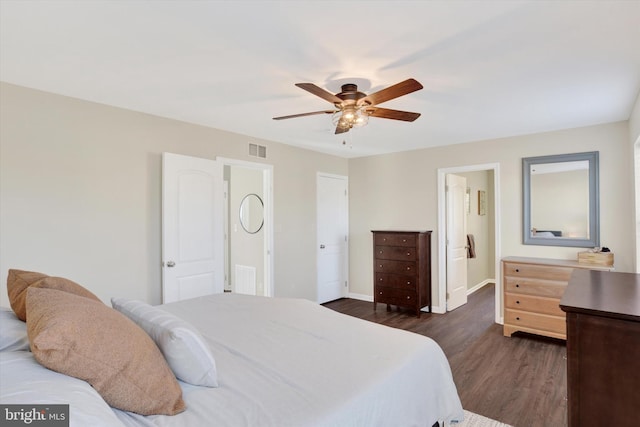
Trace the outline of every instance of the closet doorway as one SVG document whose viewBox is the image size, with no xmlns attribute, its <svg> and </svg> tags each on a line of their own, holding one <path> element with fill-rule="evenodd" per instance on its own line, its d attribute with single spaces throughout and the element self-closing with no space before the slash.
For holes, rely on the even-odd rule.
<svg viewBox="0 0 640 427">
<path fill-rule="evenodd" d="M 485 259 L 485 265 L 489 262 L 489 268 L 479 273 L 483 278 L 478 280 L 474 273 L 474 264 L 477 265 L 477 259 L 468 259 L 469 275 L 470 275 L 468 293 L 471 293 L 488 283 L 495 282 L 495 321 L 502 324 L 500 269 L 500 218 L 499 163 L 486 164 L 438 169 L 438 289 L 437 312 L 434 306 L 434 312 L 445 313 L 449 304 L 449 299 L 447 293 L 447 228 L 446 175 L 453 174 L 465 176 L 468 182 L 467 205 L 466 204 L 468 233 L 474 235 L 476 245 L 481 244 L 482 252 L 476 254 L 479 259 L 481 254 Z M 474 233 L 474 223 L 483 225 L 477 225 Z M 476 247 L 476 252 L 481 248 Z"/>
<path fill-rule="evenodd" d="M 225 189 L 224 228 L 224 291 L 263 296 L 273 296 L 273 259 L 272 255 L 273 229 L 272 183 L 273 169 L 272 165 L 217 157 L 218 161 L 223 164 L 223 177 Z"/>
</svg>

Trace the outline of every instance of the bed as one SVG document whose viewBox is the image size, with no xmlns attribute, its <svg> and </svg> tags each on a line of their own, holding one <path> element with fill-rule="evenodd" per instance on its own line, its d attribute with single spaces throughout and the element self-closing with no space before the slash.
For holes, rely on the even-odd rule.
<svg viewBox="0 0 640 427">
<path fill-rule="evenodd" d="M 204 386 L 178 381 L 186 408 L 174 415 L 143 415 L 109 406 L 98 392 L 85 381 L 42 367 L 30 352 L 25 323 L 17 319 L 10 309 L 2 309 L 0 322 L 2 345 L 0 353 L 0 404 L 70 404 L 70 426 L 234 426 L 367 426 L 426 426 L 461 421 L 464 415 L 447 360 L 439 346 L 433 340 L 417 334 L 376 324 L 335 312 L 315 303 L 302 299 L 272 298 L 224 293 L 146 308 L 161 316 L 170 316 L 193 328 L 214 361 L 215 385 Z M 139 307 L 145 304 L 116 298 L 113 305 Z M 52 301 L 50 293 L 45 295 L 47 302 Z M 30 314 L 27 322 L 35 322 Z"/>
</svg>

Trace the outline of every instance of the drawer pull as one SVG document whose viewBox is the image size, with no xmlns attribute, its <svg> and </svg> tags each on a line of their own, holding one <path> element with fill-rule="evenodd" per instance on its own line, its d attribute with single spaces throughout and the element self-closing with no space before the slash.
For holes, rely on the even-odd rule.
<svg viewBox="0 0 640 427">
<path fill-rule="evenodd" d="M 383 278 L 379 278 L 379 281 L 382 282 L 383 280 Z"/>
<path fill-rule="evenodd" d="M 519 269 L 515 269 L 515 272 L 519 272 Z"/>
<path fill-rule="evenodd" d="M 381 291 L 380 290 L 379 295 L 382 295 L 384 293 Z"/>
<path fill-rule="evenodd" d="M 411 267 L 407 267 L 408 272 L 410 269 L 411 271 Z"/>
<path fill-rule="evenodd" d="M 519 322 L 520 318 L 521 317 L 516 317 L 516 321 L 517 319 Z"/>
<path fill-rule="evenodd" d="M 518 284 L 515 285 L 518 289 L 520 285 Z"/>
<path fill-rule="evenodd" d="M 406 243 L 408 241 L 405 239 L 403 239 L 403 243 Z"/>
<path fill-rule="evenodd" d="M 516 304 L 520 304 L 520 301 L 518 300 L 517 299 Z"/>
<path fill-rule="evenodd" d="M 411 253 L 409 252 L 407 252 L 407 256 L 411 256 Z"/>
<path fill-rule="evenodd" d="M 379 264 L 379 268 L 383 268 L 383 267 L 382 263 L 380 266 Z"/>
<path fill-rule="evenodd" d="M 407 300 L 410 300 L 412 298 L 409 296 L 407 296 Z"/>
<path fill-rule="evenodd" d="M 383 254 L 383 250 L 381 250 L 380 249 L 379 254 Z"/>
<path fill-rule="evenodd" d="M 407 285 L 411 285 L 411 281 L 407 281 Z"/>
</svg>

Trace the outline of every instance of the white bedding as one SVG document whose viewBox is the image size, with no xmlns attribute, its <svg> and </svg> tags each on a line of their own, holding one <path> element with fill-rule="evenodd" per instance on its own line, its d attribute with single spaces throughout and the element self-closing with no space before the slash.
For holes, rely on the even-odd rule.
<svg viewBox="0 0 640 427">
<path fill-rule="evenodd" d="M 25 342 L 26 327 L 6 309 L 0 323 L 0 403 L 42 404 L 65 403 L 70 405 L 70 427 L 94 426 L 227 427 L 385 426 L 431 426 L 437 421 L 463 420 L 463 412 L 446 358 L 438 345 L 430 338 L 343 315 L 306 300 L 257 297 L 226 293 L 158 306 L 190 323 L 196 328 L 216 361 L 218 387 L 202 387 L 180 382 L 187 410 L 175 416 L 143 416 L 111 408 L 88 383 L 44 368 L 23 345 L 16 347 L 15 342 Z"/>
<path fill-rule="evenodd" d="M 219 388 L 199 387 L 181 383 L 187 411 L 174 416 L 144 416 L 113 410 L 125 426 L 271 426 L 275 427 L 332 426 L 431 426 L 437 421 L 462 420 L 463 412 L 446 358 L 437 344 L 429 338 L 408 332 L 390 328 L 341 314 L 305 300 L 257 297 L 226 293 L 159 306 L 191 323 L 200 331 L 211 350 L 217 364 Z"/>
</svg>

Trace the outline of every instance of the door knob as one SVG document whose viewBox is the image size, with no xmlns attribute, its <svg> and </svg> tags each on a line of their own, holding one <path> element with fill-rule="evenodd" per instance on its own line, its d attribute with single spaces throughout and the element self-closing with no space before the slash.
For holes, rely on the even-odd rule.
<svg viewBox="0 0 640 427">
<path fill-rule="evenodd" d="M 175 266 L 175 262 L 173 261 L 169 261 L 166 263 L 167 267 L 173 267 Z"/>
<path fill-rule="evenodd" d="M 324 249 L 325 247 L 324 243 L 323 245 L 322 243 L 320 246 L 320 249 Z"/>
</svg>

